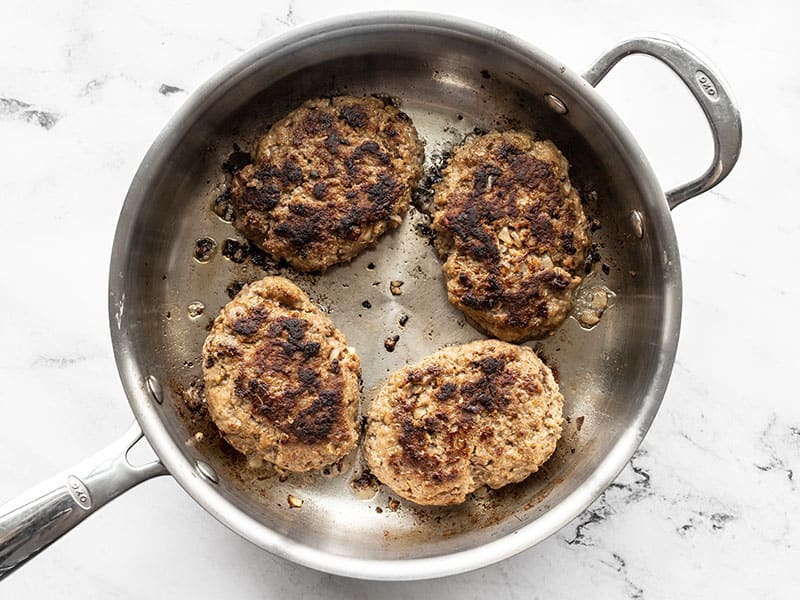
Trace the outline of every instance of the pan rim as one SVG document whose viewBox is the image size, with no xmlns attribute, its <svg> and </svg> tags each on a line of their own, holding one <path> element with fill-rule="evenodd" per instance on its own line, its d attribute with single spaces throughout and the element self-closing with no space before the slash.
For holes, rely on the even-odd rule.
<svg viewBox="0 0 800 600">
<path fill-rule="evenodd" d="M 197 89 L 176 112 L 151 145 L 133 179 L 120 214 L 113 245 L 109 277 L 109 320 L 116 364 L 128 401 L 155 453 L 188 494 L 209 513 L 233 531 L 263 549 L 292 562 L 335 575 L 374 580 L 420 580 L 456 574 L 493 564 L 531 547 L 556 533 L 584 510 L 612 483 L 641 443 L 663 400 L 677 351 L 682 305 L 682 285 L 677 241 L 664 194 L 644 154 L 627 127 L 593 87 L 578 74 L 534 46 L 499 29 L 459 17 L 420 11 L 378 11 L 333 17 L 295 28 L 260 44 L 228 63 Z M 493 541 L 454 553 L 410 559 L 365 559 L 334 554 L 296 541 L 269 528 L 223 497 L 217 489 L 199 476 L 167 429 L 145 389 L 145 382 L 125 332 L 119 325 L 120 306 L 124 306 L 124 280 L 129 251 L 133 244 L 133 225 L 146 196 L 145 192 L 167 153 L 188 130 L 194 114 L 225 89 L 230 80 L 270 54 L 296 44 L 313 43 L 314 38 L 378 27 L 422 29 L 476 37 L 537 62 L 539 68 L 552 71 L 579 93 L 619 138 L 617 145 L 628 150 L 627 160 L 635 165 L 644 202 L 650 216 L 660 227 L 659 234 L 666 257 L 671 263 L 670 280 L 665 282 L 659 359 L 646 394 L 642 396 L 636 416 L 613 445 L 612 450 L 571 494 L 532 522 Z"/>
</svg>

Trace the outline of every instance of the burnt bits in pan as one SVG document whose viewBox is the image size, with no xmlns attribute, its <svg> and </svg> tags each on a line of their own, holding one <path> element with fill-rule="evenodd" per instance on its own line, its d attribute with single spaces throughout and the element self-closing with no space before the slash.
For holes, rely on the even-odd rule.
<svg viewBox="0 0 800 600">
<path fill-rule="evenodd" d="M 232 177 L 253 161 L 252 157 L 250 153 L 242 150 L 238 145 L 234 143 L 232 152 L 222 164 L 222 170 Z"/>
<path fill-rule="evenodd" d="M 230 190 L 225 190 L 215 197 L 212 209 L 215 214 L 223 221 L 228 223 L 232 222 L 234 217 Z"/>
</svg>

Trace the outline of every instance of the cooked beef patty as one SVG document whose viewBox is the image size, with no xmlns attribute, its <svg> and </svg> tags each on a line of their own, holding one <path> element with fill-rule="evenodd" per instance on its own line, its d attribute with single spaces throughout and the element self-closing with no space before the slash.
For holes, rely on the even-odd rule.
<svg viewBox="0 0 800 600">
<path fill-rule="evenodd" d="M 447 505 L 463 502 L 468 494 L 485 484 L 494 488 L 521 481 L 537 470 L 553 453 L 561 433 L 562 396 L 550 370 L 530 348 L 493 340 L 483 340 L 443 349 L 418 363 L 393 373 L 372 403 L 364 445 L 365 456 L 373 474 L 401 496 L 418 504 Z"/>
<path fill-rule="evenodd" d="M 358 440 L 357 419 L 359 400 L 360 360 L 344 337 L 297 286 L 283 277 L 268 277 L 245 286 L 223 309 L 215 321 L 203 347 L 203 369 L 209 413 L 223 436 L 232 446 L 255 462 L 266 460 L 284 469 L 297 472 L 320 468 L 339 460 L 353 448 Z"/>
<path fill-rule="evenodd" d="M 273 125 L 259 142 L 254 161 L 236 174 L 231 187 L 235 227 L 255 244 L 277 259 L 284 259 L 299 271 L 323 271 L 333 264 L 347 262 L 375 242 L 384 233 L 401 223 L 409 204 L 412 190 L 422 174 L 423 148 L 410 118 L 393 106 L 373 97 L 344 97 L 310 100 Z"/>
<path fill-rule="evenodd" d="M 472 321 L 492 335 L 507 341 L 520 341 L 545 335 L 562 323 L 571 310 L 573 289 L 581 282 L 580 270 L 583 266 L 589 244 L 587 222 L 577 190 L 572 186 L 568 174 L 568 162 L 552 142 L 535 140 L 527 133 L 516 131 L 490 133 L 470 140 L 454 150 L 451 160 L 443 171 L 443 179 L 435 186 L 433 228 L 437 232 L 436 245 L 445 262 L 443 266 L 450 301 Z"/>
</svg>

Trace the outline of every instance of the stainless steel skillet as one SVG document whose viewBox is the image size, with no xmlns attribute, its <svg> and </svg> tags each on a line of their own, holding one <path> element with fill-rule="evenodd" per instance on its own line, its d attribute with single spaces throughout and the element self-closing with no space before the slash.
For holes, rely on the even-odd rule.
<svg viewBox="0 0 800 600">
<path fill-rule="evenodd" d="M 310 567 L 346 576 L 376 579 L 419 579 L 456 573 L 488 565 L 538 543 L 574 518 L 611 483 L 641 442 L 660 405 L 674 361 L 680 324 L 681 284 L 678 250 L 668 210 L 722 181 L 737 160 L 742 134 L 738 112 L 723 79 L 705 59 L 676 39 L 655 35 L 630 38 L 605 53 L 581 76 L 535 48 L 498 30 L 449 17 L 415 13 L 376 13 L 331 20 L 297 29 L 259 46 L 223 69 L 191 96 L 152 145 L 133 181 L 119 219 L 111 260 L 109 298 L 111 332 L 119 372 L 137 423 L 118 442 L 0 508 L 0 577 L 5 576 L 120 493 L 151 477 L 171 473 L 195 500 L 228 527 L 266 550 Z M 433 161 L 476 128 L 526 127 L 554 140 L 570 161 L 572 178 L 601 227 L 592 234 L 597 258 L 585 285 L 605 286 L 614 292 L 614 304 L 591 331 L 570 318 L 554 335 L 534 345 L 558 372 L 570 419 L 557 452 L 546 469 L 521 484 L 482 494 L 453 509 L 422 508 L 392 500 L 390 491 L 356 486 L 358 455 L 327 472 L 284 478 L 266 469 L 252 469 L 220 441 L 204 415 L 199 391 L 199 354 L 208 317 L 216 314 L 238 283 L 282 270 L 242 251 L 239 235 L 211 209 L 226 187 L 223 165 L 234 143 L 246 148 L 270 123 L 308 97 L 337 94 L 383 94 L 399 99 L 426 141 L 428 158 Z M 448 344 L 480 337 L 447 302 L 437 260 L 427 238 L 425 216 L 413 209 L 402 226 L 352 263 L 320 276 L 293 277 L 331 316 L 362 356 L 366 408 L 372 391 L 394 369 Z M 593 88 L 618 61 L 631 53 L 649 54 L 667 64 L 692 92 L 708 118 L 716 144 L 713 164 L 696 180 L 664 194 L 634 138 Z M 143 433 L 160 460 L 134 467 L 126 455 Z M 194 258 L 197 239 L 210 237 L 217 243 L 208 260 Z M 391 280 L 404 281 L 401 296 L 390 294 Z M 384 347 L 384 339 L 400 336 L 392 353 Z M 302 500 L 302 508 L 291 508 L 288 496 Z"/>
</svg>

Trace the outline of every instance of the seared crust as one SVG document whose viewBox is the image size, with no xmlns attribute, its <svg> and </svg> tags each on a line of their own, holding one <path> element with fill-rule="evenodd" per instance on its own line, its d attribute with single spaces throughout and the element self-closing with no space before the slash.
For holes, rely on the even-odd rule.
<svg viewBox="0 0 800 600">
<path fill-rule="evenodd" d="M 450 301 L 474 322 L 494 336 L 507 341 L 519 341 L 547 334 L 562 322 L 571 311 L 573 290 L 581 281 L 580 273 L 589 244 L 587 222 L 578 193 L 569 180 L 567 161 L 552 142 L 535 140 L 524 131 L 490 132 L 471 140 L 454 150 L 452 158 L 443 172 L 443 179 L 435 187 L 433 228 L 437 232 L 436 247 L 446 260 L 443 266 Z"/>
<path fill-rule="evenodd" d="M 342 97 L 308 101 L 275 124 L 259 142 L 254 163 L 243 168 L 234 178 L 231 189 L 235 226 L 250 240 L 277 259 L 283 258 L 299 271 L 323 271 L 333 264 L 349 261 L 364 249 L 374 244 L 381 235 L 401 223 L 409 204 L 412 190 L 422 174 L 423 148 L 409 116 L 375 97 Z"/>
<path fill-rule="evenodd" d="M 536 471 L 553 453 L 561 433 L 563 398 L 550 370 L 530 348 L 493 340 L 483 340 L 447 348 L 427 357 L 417 364 L 394 372 L 372 403 L 364 446 L 364 454 L 373 474 L 401 496 L 418 504 L 447 505 L 463 502 L 468 494 L 485 484 L 494 488 L 521 481 Z"/>
<path fill-rule="evenodd" d="M 223 309 L 215 321 L 203 347 L 203 370 L 209 413 L 225 439 L 252 461 L 266 460 L 290 471 L 305 471 L 322 467 L 340 459 L 354 447 L 358 439 L 357 424 L 359 397 L 360 361 L 344 337 L 296 285 L 281 277 L 267 277 L 246 286 Z"/>
</svg>

